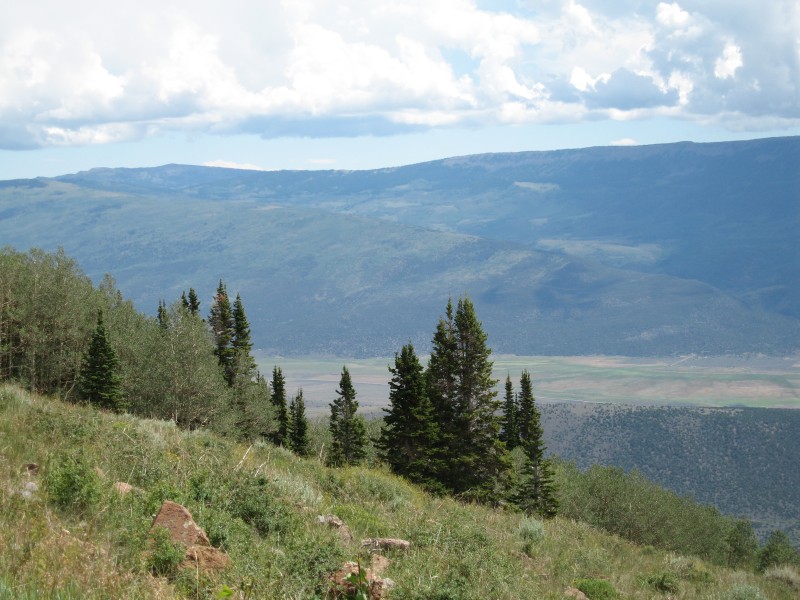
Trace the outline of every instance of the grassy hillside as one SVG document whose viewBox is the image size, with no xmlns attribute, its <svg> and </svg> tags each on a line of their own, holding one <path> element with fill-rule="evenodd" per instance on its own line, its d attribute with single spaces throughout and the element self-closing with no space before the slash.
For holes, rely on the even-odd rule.
<svg viewBox="0 0 800 600">
<path fill-rule="evenodd" d="M 785 599 L 796 597 L 799 577 L 792 569 L 764 576 L 726 569 L 650 547 L 641 547 L 578 522 L 560 518 L 541 523 L 510 512 L 431 497 L 386 472 L 369 468 L 327 469 L 314 459 L 301 459 L 269 445 L 242 446 L 203 431 L 180 431 L 173 424 L 105 413 L 28 394 L 8 385 L 0 387 L 0 598 L 121 598 L 224 597 L 226 585 L 237 598 L 312 598 L 325 592 L 324 578 L 345 561 L 359 556 L 359 540 L 368 537 L 401 537 L 413 543 L 409 553 L 390 552 L 386 575 L 396 582 L 389 598 L 444 599 L 562 598 L 565 590 L 585 578 L 607 580 L 624 598 Z M 233 565 L 216 576 L 205 576 L 190 570 L 167 577 L 152 577 L 144 551 L 153 514 L 167 497 L 186 505 L 214 543 L 229 553 Z M 351 527 L 355 543 L 347 543 L 317 522 L 317 515 L 336 514 Z M 121 497 L 111 487 L 118 480 L 137 486 L 141 491 Z M 39 474 L 29 481 L 24 465 L 40 464 Z M 32 481 L 39 487 L 26 498 L 21 492 Z"/>
</svg>

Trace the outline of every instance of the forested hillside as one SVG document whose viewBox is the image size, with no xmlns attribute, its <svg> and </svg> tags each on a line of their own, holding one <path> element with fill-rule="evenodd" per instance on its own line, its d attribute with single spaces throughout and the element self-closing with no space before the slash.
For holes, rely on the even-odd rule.
<svg viewBox="0 0 800 600">
<path fill-rule="evenodd" d="M 20 248 L 38 246 L 54 252 L 61 245 L 96 279 L 111 271 L 138 309 L 153 315 L 159 299 L 175 298 L 192 285 L 207 303 L 220 277 L 248 298 L 256 348 L 282 355 L 389 356 L 409 339 L 422 353 L 429 350 L 431 330 L 444 298 L 468 292 L 488 329 L 494 351 L 517 354 L 606 354 L 629 355 L 789 353 L 799 348 L 800 262 L 797 249 L 800 139 L 783 138 L 719 144 L 683 144 L 472 156 L 392 169 L 357 172 L 258 172 L 173 165 L 149 169 L 100 169 L 54 179 L 6 181 L 0 185 L 0 238 Z"/>
</svg>

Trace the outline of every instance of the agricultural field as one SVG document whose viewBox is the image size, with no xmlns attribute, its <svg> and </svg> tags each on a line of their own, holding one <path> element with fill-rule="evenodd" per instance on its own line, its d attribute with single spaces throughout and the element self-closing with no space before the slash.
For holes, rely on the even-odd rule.
<svg viewBox="0 0 800 600">
<path fill-rule="evenodd" d="M 639 358 L 608 356 L 538 357 L 501 355 L 494 357 L 495 377 L 502 382 L 509 373 L 517 386 L 521 371 L 526 368 L 532 373 L 537 401 L 546 403 L 577 402 L 637 405 L 671 405 L 716 407 L 800 408 L 800 356 L 786 357 L 705 357 L 694 355 L 664 358 Z M 270 373 L 274 364 L 282 367 L 290 393 L 301 385 L 310 415 L 325 415 L 334 396 L 343 364 L 347 366 L 355 384 L 361 409 L 367 415 L 378 414 L 387 403 L 390 358 L 353 359 L 331 358 L 290 358 L 256 355 L 262 373 Z"/>
</svg>

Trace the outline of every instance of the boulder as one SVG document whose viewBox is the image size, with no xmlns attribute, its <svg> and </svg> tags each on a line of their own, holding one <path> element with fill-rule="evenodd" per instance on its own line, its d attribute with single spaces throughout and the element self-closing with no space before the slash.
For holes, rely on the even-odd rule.
<svg viewBox="0 0 800 600">
<path fill-rule="evenodd" d="M 348 545 L 353 541 L 352 533 L 349 528 L 341 519 L 334 515 L 320 515 L 316 518 L 319 524 L 326 525 L 336 530 L 343 544 Z"/>
<path fill-rule="evenodd" d="M 410 549 L 411 543 L 405 540 L 393 538 L 368 538 L 361 541 L 362 548 L 363 547 L 369 548 L 373 552 L 385 550 L 391 550 L 406 551 Z"/>
<path fill-rule="evenodd" d="M 581 591 L 575 588 L 569 587 L 564 592 L 564 597 L 571 598 L 578 600 L 588 600 L 588 597 Z"/>
<path fill-rule="evenodd" d="M 165 501 L 155 518 L 150 530 L 151 534 L 159 527 L 167 529 L 173 542 L 179 542 L 187 547 L 185 559 L 182 564 L 182 568 L 198 568 L 204 570 L 220 570 L 230 566 L 230 559 L 226 553 L 212 546 L 204 530 L 195 523 L 188 509 L 177 503 L 170 501 Z"/>
<path fill-rule="evenodd" d="M 347 580 L 348 576 L 359 574 L 359 565 L 355 562 L 346 562 L 341 569 L 330 576 L 329 581 L 331 585 L 328 592 L 327 598 L 336 598 L 336 599 L 353 597 L 357 591 L 355 585 Z M 379 600 L 386 597 L 387 592 L 395 583 L 390 579 L 381 577 L 371 568 L 365 569 L 366 586 L 369 600 Z"/>
</svg>

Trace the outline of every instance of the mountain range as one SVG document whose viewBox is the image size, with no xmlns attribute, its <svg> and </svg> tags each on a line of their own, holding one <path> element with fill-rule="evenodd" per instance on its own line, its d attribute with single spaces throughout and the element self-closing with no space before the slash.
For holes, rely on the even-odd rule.
<svg viewBox="0 0 800 600">
<path fill-rule="evenodd" d="M 191 286 L 199 292 L 205 314 L 220 279 L 242 297 L 258 349 L 284 355 L 386 356 L 410 340 L 424 353 L 449 296 L 470 295 L 495 351 L 516 354 L 609 354 L 630 355 L 790 353 L 800 349 L 800 140 L 799 136 L 738 142 L 673 144 L 465 156 L 401 167 L 362 171 L 254 171 L 178 165 L 136 169 L 97 169 L 61 177 L 0 181 L 0 241 L 18 249 L 63 247 L 95 281 L 108 271 L 140 310 L 154 313 L 160 298 L 170 303 Z"/>
</svg>

